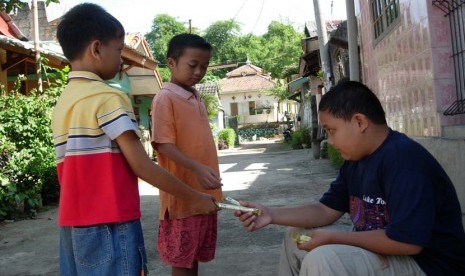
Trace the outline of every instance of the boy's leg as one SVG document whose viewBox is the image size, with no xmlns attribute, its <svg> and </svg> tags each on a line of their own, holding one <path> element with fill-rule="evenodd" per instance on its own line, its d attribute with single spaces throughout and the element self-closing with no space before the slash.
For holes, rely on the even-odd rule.
<svg viewBox="0 0 465 276">
<path fill-rule="evenodd" d="M 302 228 L 288 227 L 286 230 L 282 245 L 278 270 L 278 276 L 295 276 L 299 275 L 299 273 L 303 259 L 304 259 L 308 252 L 303 250 L 298 249 L 295 242 L 292 237 L 292 233 L 306 234 L 311 230 Z M 350 231 L 353 227 L 346 225 L 342 225 L 336 224 L 318 228 L 319 229 L 324 229 L 336 231 Z"/>
<path fill-rule="evenodd" d="M 300 266 L 301 268 L 301 263 L 304 258 L 308 252 L 301 250 L 297 249 L 295 242 L 292 238 L 292 233 L 303 233 L 306 229 L 292 227 L 288 227 L 286 230 L 281 249 L 278 271 L 278 276 L 295 276 L 299 274 Z"/>
<path fill-rule="evenodd" d="M 347 245 L 325 245 L 316 248 L 308 253 L 303 260 L 300 269 L 299 276 L 328 275 L 355 275 L 362 276 L 369 275 L 392 276 L 403 275 L 407 276 L 420 275 L 426 275 L 411 257 L 407 256 L 385 256 L 377 254 L 361 248 Z"/>
<path fill-rule="evenodd" d="M 196 260 L 191 268 L 186 268 L 176 267 L 172 267 L 172 276 L 197 276 L 198 274 L 198 263 Z"/>
<path fill-rule="evenodd" d="M 129 222 L 121 223 L 104 224 L 90 227 L 77 227 L 71 228 L 72 249 L 75 268 L 76 266 L 76 275 L 129 275 L 140 276 L 142 271 L 147 275 L 146 262 L 147 261 L 141 226 L 139 220 Z M 72 274 L 62 273 L 62 275 L 74 275 Z"/>
<path fill-rule="evenodd" d="M 59 260 L 60 268 L 60 275 L 78 276 L 75 263 L 74 258 L 74 254 L 72 240 L 72 227 L 60 227 L 60 262 Z"/>
<path fill-rule="evenodd" d="M 181 219 L 168 220 L 168 213 L 165 213 L 165 219 L 160 221 L 158 237 L 158 247 L 161 261 L 172 266 L 172 275 L 197 275 L 198 271 L 198 262 L 206 262 L 210 261 L 214 258 L 216 246 L 217 234 L 217 215 L 198 215 Z"/>
</svg>

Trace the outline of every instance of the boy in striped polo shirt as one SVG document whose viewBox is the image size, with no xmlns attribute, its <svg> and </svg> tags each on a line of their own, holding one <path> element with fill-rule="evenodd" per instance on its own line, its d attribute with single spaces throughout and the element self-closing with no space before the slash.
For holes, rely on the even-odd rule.
<svg viewBox="0 0 465 276">
<path fill-rule="evenodd" d="M 124 93 L 107 85 L 103 81 L 113 78 L 119 71 L 122 65 L 121 52 L 124 46 L 124 28 L 118 20 L 96 4 L 82 4 L 75 7 L 65 14 L 58 27 L 57 36 L 64 53 L 70 62 L 72 70 L 69 74 L 69 82 L 59 99 L 53 114 L 52 126 L 57 157 L 57 166 L 60 185 L 59 222 L 60 228 L 60 275 L 143 275 L 146 271 L 146 256 L 140 220 L 141 216 L 138 186 L 138 177 L 166 192 L 191 203 L 198 212 L 208 214 L 216 211 L 213 197 L 196 191 L 175 178 L 163 169 L 154 164 L 147 155 L 138 137 L 137 126 L 130 100 Z"/>
</svg>

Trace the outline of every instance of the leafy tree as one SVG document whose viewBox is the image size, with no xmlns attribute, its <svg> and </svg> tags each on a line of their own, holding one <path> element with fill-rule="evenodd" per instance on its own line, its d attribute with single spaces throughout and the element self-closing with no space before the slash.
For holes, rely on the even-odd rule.
<svg viewBox="0 0 465 276">
<path fill-rule="evenodd" d="M 207 112 L 209 119 L 213 119 L 218 113 L 219 104 L 219 100 L 215 95 L 207 93 L 201 93 L 201 97 L 205 104 L 207 111 Z"/>
<path fill-rule="evenodd" d="M 267 33 L 263 35 L 264 43 L 268 46 L 263 49 L 266 56 L 267 57 L 261 60 L 262 67 L 269 72 L 271 72 L 272 77 L 277 78 L 284 78 L 283 72 L 286 67 L 295 63 L 296 59 L 302 54 L 301 45 L 301 39 L 303 38 L 303 34 L 297 33 L 291 25 L 273 21 L 269 25 Z"/>
<path fill-rule="evenodd" d="M 267 33 L 262 36 L 258 36 L 251 34 L 241 35 L 241 25 L 233 20 L 214 21 L 203 33 L 204 38 L 212 44 L 214 51 L 210 64 L 239 63 L 245 63 L 247 56 L 252 63 L 263 68 L 265 71 L 270 72 L 273 78 L 283 79 L 293 72 L 297 71 L 296 59 L 301 55 L 301 40 L 304 35 L 296 32 L 292 25 L 275 21 L 270 23 Z M 179 22 L 174 18 L 165 14 L 166 15 L 159 15 L 154 18 L 152 29 L 146 36 L 154 52 L 155 58 L 160 61 L 165 60 L 167 45 L 168 41 L 176 34 L 187 31 L 183 23 Z M 223 78 L 230 69 L 220 69 L 212 70 L 211 74 L 219 78 Z M 163 74 L 163 80 L 169 80 L 169 71 Z"/>
<path fill-rule="evenodd" d="M 264 91 L 265 94 L 271 96 L 272 96 L 277 100 L 278 104 L 278 108 L 280 107 L 280 103 L 288 99 L 288 96 L 290 96 L 290 93 L 288 89 L 287 90 L 287 85 L 284 84 L 280 82 L 277 82 L 273 87 Z M 278 121 L 279 121 L 278 117 L 277 120 Z"/>
<path fill-rule="evenodd" d="M 166 59 L 167 48 L 169 40 L 175 35 L 188 32 L 187 27 L 182 23 L 177 21 L 176 18 L 166 14 L 161 14 L 156 16 L 153 20 L 151 29 L 145 36 L 147 41 L 153 50 L 154 58 L 162 64 L 164 64 Z"/>
<path fill-rule="evenodd" d="M 12 11 L 23 9 L 27 4 L 28 3 L 23 0 L 0 0 L 0 11 L 4 11 L 8 13 Z M 59 0 L 46 0 L 45 2 L 47 6 L 51 3 L 59 3 Z"/>
<path fill-rule="evenodd" d="M 211 43 L 214 49 L 214 55 L 212 61 L 216 63 L 223 63 L 231 60 L 230 58 L 234 55 L 235 51 L 236 42 L 241 30 L 240 25 L 236 22 L 232 20 L 226 20 L 222 21 L 216 21 L 206 29 L 203 36 L 210 43 Z"/>
</svg>

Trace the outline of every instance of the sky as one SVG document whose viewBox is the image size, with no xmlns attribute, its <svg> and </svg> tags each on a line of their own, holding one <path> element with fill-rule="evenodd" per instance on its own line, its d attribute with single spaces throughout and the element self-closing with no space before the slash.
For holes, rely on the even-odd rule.
<svg viewBox="0 0 465 276">
<path fill-rule="evenodd" d="M 240 23 L 243 34 L 253 33 L 258 36 L 266 33 L 269 23 L 273 20 L 285 23 L 291 23 L 297 31 L 302 31 L 305 21 L 314 20 L 313 0 L 168 0 L 86 0 L 100 5 L 122 22 L 127 32 L 140 32 L 144 34 L 149 31 L 154 17 L 158 14 L 167 14 L 174 17 L 180 22 L 184 22 L 188 28 L 190 18 L 192 26 L 203 31 L 215 21 L 233 19 Z M 327 20 L 336 20 L 345 19 L 345 0 L 320 0 L 324 15 Z M 331 2 L 333 2 L 333 7 L 331 10 Z"/>
</svg>

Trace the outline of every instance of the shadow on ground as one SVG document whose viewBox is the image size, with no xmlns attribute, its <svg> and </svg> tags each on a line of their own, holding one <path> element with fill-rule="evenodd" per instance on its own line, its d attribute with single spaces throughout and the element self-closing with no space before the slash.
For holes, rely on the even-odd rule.
<svg viewBox="0 0 465 276">
<path fill-rule="evenodd" d="M 268 206 L 296 205 L 316 201 L 327 188 L 337 172 L 326 160 L 313 160 L 310 149 L 291 150 L 287 145 L 270 140 L 246 144 L 234 149 L 219 151 L 219 160 L 222 173 L 224 193 L 238 200 L 256 201 Z M 230 211 L 223 210 L 219 214 L 218 243 L 215 261 L 200 265 L 200 275 L 245 276 L 265 276 L 276 275 L 276 270 L 284 227 L 278 226 L 270 226 L 253 233 L 246 232 Z M 58 228 L 56 224 L 57 208 L 52 208 L 39 214 L 37 219 L 0 224 L 0 276 L 22 275 L 58 275 Z M 156 246 L 156 239 L 158 224 L 158 190 L 141 183 L 141 207 L 143 214 L 142 222 L 149 262 L 150 275 L 170 275 L 170 269 L 159 261 Z"/>
</svg>

